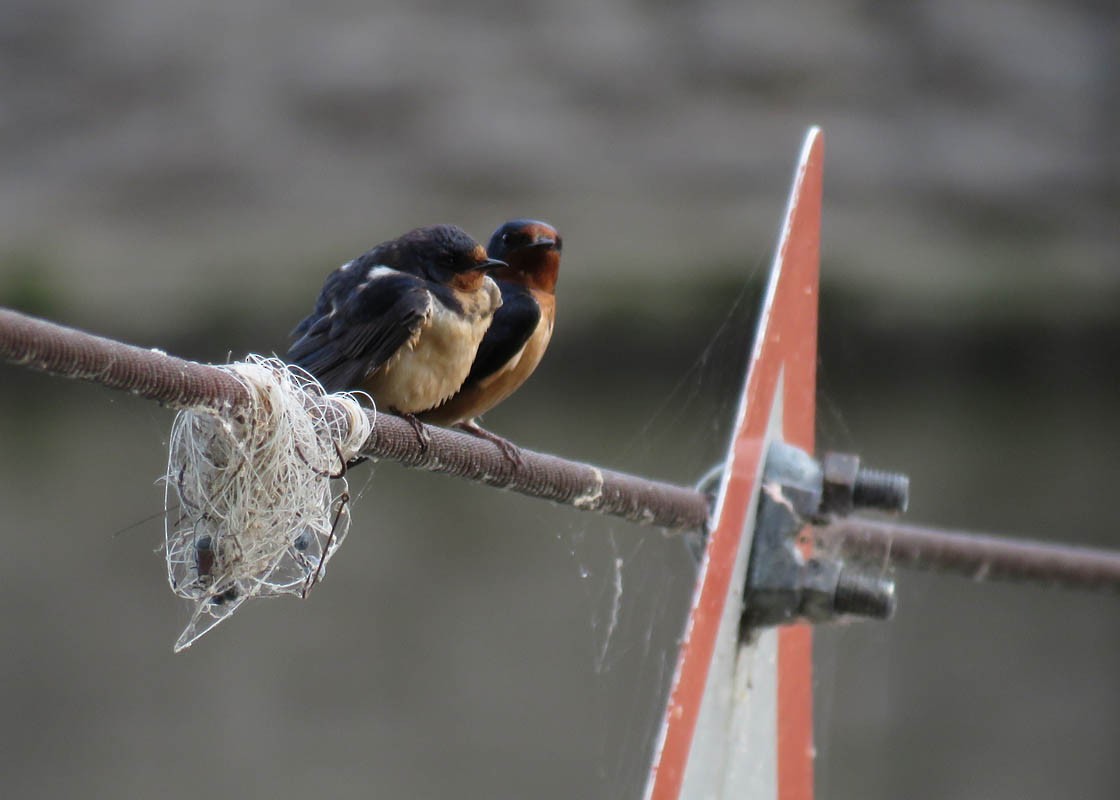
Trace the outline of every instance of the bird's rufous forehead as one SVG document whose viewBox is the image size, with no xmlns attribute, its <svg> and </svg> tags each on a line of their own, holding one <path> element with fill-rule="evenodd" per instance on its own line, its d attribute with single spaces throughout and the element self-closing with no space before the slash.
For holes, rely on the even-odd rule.
<svg viewBox="0 0 1120 800">
<path fill-rule="evenodd" d="M 476 244 L 472 251 L 472 257 L 474 261 L 480 263 L 486 261 L 489 257 L 485 248 L 480 244 Z"/>
<path fill-rule="evenodd" d="M 521 231 L 531 236 L 534 240 L 544 238 L 555 239 L 558 234 L 557 230 L 547 223 L 537 221 L 533 221 L 522 226 Z"/>
</svg>

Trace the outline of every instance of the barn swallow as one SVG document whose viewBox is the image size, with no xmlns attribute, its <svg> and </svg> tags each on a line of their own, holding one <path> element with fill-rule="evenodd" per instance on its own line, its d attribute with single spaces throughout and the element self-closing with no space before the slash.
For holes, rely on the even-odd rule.
<svg viewBox="0 0 1120 800">
<path fill-rule="evenodd" d="M 359 390 L 367 392 L 379 407 L 407 417 L 425 440 L 414 415 L 438 406 L 454 395 L 468 376 L 481 341 L 502 301 L 500 290 L 486 272 L 508 265 L 489 256 L 483 247 L 462 230 L 449 224 L 419 228 L 379 245 L 337 269 L 327 277 L 311 314 L 296 326 L 286 360 L 315 376 L 328 391 Z"/>
<path fill-rule="evenodd" d="M 505 223 L 496 230 L 486 248 L 490 256 L 508 262 L 492 273 L 501 291 L 502 303 L 483 339 L 465 382 L 456 394 L 438 407 L 419 415 L 422 420 L 444 425 L 455 425 L 499 444 L 509 457 L 514 452 L 508 442 L 480 428 L 473 420 L 507 398 L 524 383 L 540 363 L 552 335 L 555 316 L 555 292 L 563 241 L 554 227 L 542 221 L 517 219 Z"/>
</svg>

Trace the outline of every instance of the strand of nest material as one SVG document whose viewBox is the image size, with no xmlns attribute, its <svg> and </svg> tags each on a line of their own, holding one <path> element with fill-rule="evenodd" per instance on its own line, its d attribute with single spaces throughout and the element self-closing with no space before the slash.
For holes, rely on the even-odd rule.
<svg viewBox="0 0 1120 800">
<path fill-rule="evenodd" d="M 518 449 L 519 460 L 509 459 L 495 443 L 459 432 L 429 426 L 430 442 L 422 445 L 410 423 L 388 414 L 376 415 L 376 425 L 370 412 L 372 431 L 360 450 L 366 457 L 396 461 L 404 466 L 452 475 L 562 504 L 676 532 L 703 530 L 709 516 L 710 498 L 699 490 L 644 478 L 524 449 Z M 850 554 L 916 569 L 961 574 L 977 579 L 1027 581 L 1087 589 L 1120 591 L 1120 552 L 1063 546 L 856 519 L 850 519 L 814 529 L 815 536 L 826 546 L 836 546 Z M 177 409 L 202 407 L 231 410 L 251 402 L 246 386 L 228 371 L 68 328 L 7 309 L 0 309 L 0 359 L 62 377 L 85 380 L 148 398 Z"/>
</svg>

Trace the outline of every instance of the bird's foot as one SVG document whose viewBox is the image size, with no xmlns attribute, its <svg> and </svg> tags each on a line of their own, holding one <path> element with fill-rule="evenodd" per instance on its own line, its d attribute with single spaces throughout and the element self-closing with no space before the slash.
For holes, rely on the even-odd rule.
<svg viewBox="0 0 1120 800">
<path fill-rule="evenodd" d="M 426 454 L 431 443 L 431 436 L 426 427 L 415 415 L 407 412 L 403 412 L 395 408 L 390 408 L 391 412 L 405 420 L 412 428 L 417 438 L 420 447 L 421 455 Z"/>
<path fill-rule="evenodd" d="M 474 436 L 487 440 L 496 445 L 514 468 L 520 468 L 524 463 L 518 447 L 508 440 L 483 428 L 472 420 L 456 423 L 455 427 Z"/>
</svg>

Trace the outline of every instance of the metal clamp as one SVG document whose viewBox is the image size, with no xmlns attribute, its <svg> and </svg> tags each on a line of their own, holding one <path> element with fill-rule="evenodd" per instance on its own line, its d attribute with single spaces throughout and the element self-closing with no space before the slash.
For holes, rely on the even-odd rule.
<svg viewBox="0 0 1120 800">
<path fill-rule="evenodd" d="M 745 634 L 749 629 L 804 621 L 820 623 L 848 615 L 881 620 L 891 618 L 895 608 L 895 590 L 893 578 L 824 554 L 805 557 L 797 545 L 797 535 L 807 524 L 824 521 L 862 507 L 898 512 L 906 509 L 909 483 L 907 476 L 860 468 L 858 455 L 827 453 L 820 464 L 799 448 L 780 442 L 773 442 L 767 453 L 744 597 L 745 605 L 741 626 Z"/>
</svg>

